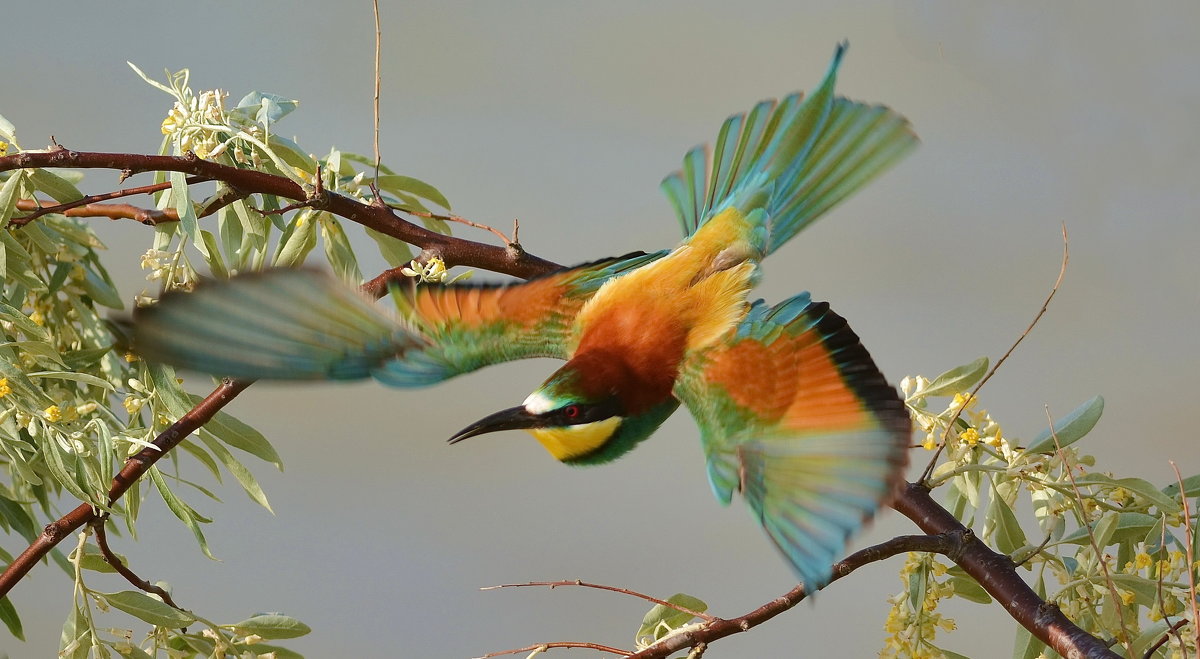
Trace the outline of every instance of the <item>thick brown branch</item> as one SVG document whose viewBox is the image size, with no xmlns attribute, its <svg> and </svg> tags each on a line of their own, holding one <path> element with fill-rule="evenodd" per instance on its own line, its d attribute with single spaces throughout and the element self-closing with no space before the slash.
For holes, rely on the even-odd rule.
<svg viewBox="0 0 1200 659">
<path fill-rule="evenodd" d="M 981 541 L 975 540 L 967 545 L 961 555 L 951 558 L 1001 604 L 1016 621 L 1061 655 L 1069 659 L 1118 657 L 1105 643 L 1076 626 L 1056 606 L 1041 599 L 1016 572 L 1012 561 L 1008 556 L 994 552 Z M 935 534 L 966 531 L 965 527 L 949 512 L 933 500 L 927 488 L 909 482 L 892 504 L 895 509 L 913 521 L 926 533 Z"/>
<path fill-rule="evenodd" d="M 109 494 L 109 503 L 117 500 L 156 462 L 189 435 L 197 430 L 250 384 L 250 381 L 226 381 L 190 411 L 156 437 L 152 447 L 147 447 L 128 459 L 122 469 L 114 478 Z M 40 536 L 0 574 L 0 597 L 4 597 L 52 548 L 72 533 L 98 517 L 96 510 L 88 504 L 84 503 L 54 522 L 47 525 Z"/>
<path fill-rule="evenodd" d="M 243 194 L 268 194 L 299 201 L 309 199 L 309 194 L 300 185 L 284 177 L 249 169 L 241 169 L 203 160 L 191 154 L 180 157 L 119 153 L 81 152 L 64 149 L 42 152 L 24 152 L 0 158 L 0 171 L 38 167 L 53 168 L 108 169 L 137 173 L 153 171 L 177 171 L 211 180 L 223 181 Z M 529 278 L 557 269 L 558 265 L 521 251 L 459 239 L 434 232 L 400 218 L 390 209 L 380 205 L 366 204 L 342 195 L 327 192 L 313 207 L 331 213 L 422 248 L 442 258 L 448 267 L 456 265 L 475 267 L 524 278 Z"/>
</svg>

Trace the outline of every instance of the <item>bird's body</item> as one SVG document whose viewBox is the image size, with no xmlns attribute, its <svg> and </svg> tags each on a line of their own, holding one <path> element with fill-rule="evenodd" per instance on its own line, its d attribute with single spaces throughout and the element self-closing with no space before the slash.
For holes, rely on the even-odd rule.
<svg viewBox="0 0 1200 659">
<path fill-rule="evenodd" d="M 662 183 L 683 224 L 686 239 L 674 250 L 597 261 L 510 286 L 432 286 L 394 295 L 401 318 L 398 324 L 349 287 L 311 270 L 270 271 L 202 285 L 192 295 L 172 294 L 138 314 L 134 345 L 149 358 L 224 376 L 285 379 L 349 379 L 372 377 L 394 386 L 423 386 L 494 363 L 529 357 L 557 357 L 567 361 L 519 406 L 490 415 L 453 436 L 452 442 L 501 429 L 528 429 L 558 461 L 581 465 L 611 461 L 650 435 L 683 403 L 698 421 L 713 491 L 724 504 L 739 490 L 798 575 L 810 589 L 823 586 L 847 538 L 891 496 L 905 466 L 910 421 L 902 403 L 843 319 L 804 293 L 773 306 L 747 300 L 765 258 L 813 220 L 905 154 L 916 142 L 904 119 L 890 110 L 833 97 L 833 84 L 843 48 L 839 47 L 829 74 L 811 96 L 759 103 L 749 114 L 732 116 L 721 129 L 710 162 L 701 148 L 686 155 L 683 169 Z"/>
</svg>

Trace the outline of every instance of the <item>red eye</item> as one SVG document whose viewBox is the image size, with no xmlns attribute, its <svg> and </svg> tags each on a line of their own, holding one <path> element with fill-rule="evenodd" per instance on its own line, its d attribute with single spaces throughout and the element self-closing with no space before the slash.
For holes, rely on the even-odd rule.
<svg viewBox="0 0 1200 659">
<path fill-rule="evenodd" d="M 580 409 L 578 405 L 569 405 L 563 409 L 563 414 L 569 419 L 573 419 L 577 418 L 580 414 Z"/>
</svg>

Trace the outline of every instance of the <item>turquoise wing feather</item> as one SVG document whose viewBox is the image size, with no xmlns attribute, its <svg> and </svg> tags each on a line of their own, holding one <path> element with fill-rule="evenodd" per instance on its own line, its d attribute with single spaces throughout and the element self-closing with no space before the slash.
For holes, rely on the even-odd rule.
<svg viewBox="0 0 1200 659">
<path fill-rule="evenodd" d="M 812 592 L 824 586 L 850 535 L 857 531 L 891 496 L 904 475 L 911 423 L 897 391 L 885 381 L 852 329 L 824 303 L 813 303 L 805 293 L 773 307 L 757 301 L 743 322 L 722 343 L 685 361 L 674 393 L 690 409 L 701 430 L 711 484 L 718 500 L 727 504 L 738 490 L 801 580 Z"/>
<path fill-rule="evenodd" d="M 566 358 L 569 330 L 580 307 L 610 278 L 662 256 L 662 252 L 609 259 L 559 271 L 527 282 L 498 286 L 476 285 L 422 286 L 410 294 L 395 292 L 401 318 L 393 318 L 352 287 L 321 271 L 306 269 L 279 269 L 243 275 L 224 281 L 204 281 L 191 293 L 169 292 L 158 304 L 135 311 L 133 346 L 145 358 L 215 375 L 247 379 L 319 380 L 348 380 L 374 377 L 392 386 L 424 386 L 494 363 L 530 357 Z"/>
<path fill-rule="evenodd" d="M 778 101 L 761 101 L 749 113 L 730 116 L 721 127 L 710 160 L 703 146 L 693 149 L 685 156 L 682 169 L 665 178 L 661 186 L 676 212 L 686 237 L 692 235 L 703 223 L 733 205 L 746 215 L 761 207 L 766 228 L 765 254 L 771 253 L 843 199 L 894 164 L 918 143 L 907 119 L 885 107 L 868 105 L 833 96 L 837 70 L 847 45 L 840 44 L 825 79 L 808 98 L 796 93 Z"/>
</svg>

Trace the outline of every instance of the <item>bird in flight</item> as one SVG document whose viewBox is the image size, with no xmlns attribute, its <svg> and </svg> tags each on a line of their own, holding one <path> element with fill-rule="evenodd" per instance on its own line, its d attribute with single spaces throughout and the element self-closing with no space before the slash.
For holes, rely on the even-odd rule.
<svg viewBox="0 0 1200 659">
<path fill-rule="evenodd" d="M 761 103 L 724 121 L 711 152 L 697 146 L 662 184 L 686 235 L 675 249 L 610 258 L 567 268 L 522 283 L 425 285 L 392 293 L 398 314 L 388 315 L 350 285 L 314 269 L 277 269 L 200 283 L 193 292 L 167 292 L 158 303 L 136 311 L 133 345 L 145 358 L 220 376 L 282 380 L 350 380 L 372 377 L 393 387 L 422 387 L 489 365 L 522 358 L 553 357 L 566 362 L 519 405 L 487 416 L 450 437 L 450 443 L 501 430 L 526 429 L 558 460 L 576 466 L 614 461 L 652 434 L 682 403 L 697 421 L 712 491 L 723 505 L 738 491 L 808 591 L 824 587 L 847 540 L 893 496 L 907 462 L 911 421 L 895 388 L 886 381 L 846 321 L 805 292 L 773 305 L 747 297 L 760 276 L 761 262 L 818 217 L 903 157 L 918 141 L 906 119 L 886 107 L 855 102 L 833 94 L 837 71 L 846 47 L 840 43 L 824 80 L 813 92 Z"/>
</svg>

